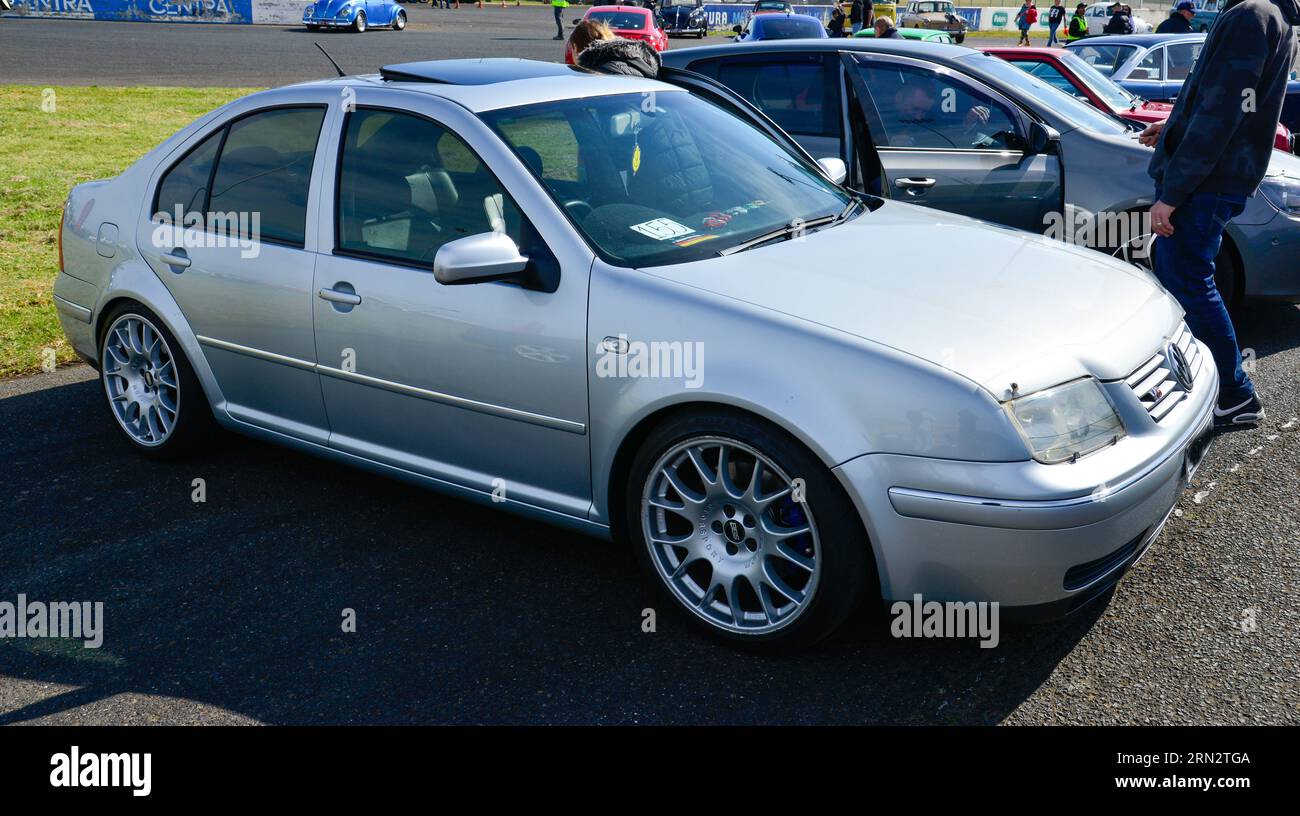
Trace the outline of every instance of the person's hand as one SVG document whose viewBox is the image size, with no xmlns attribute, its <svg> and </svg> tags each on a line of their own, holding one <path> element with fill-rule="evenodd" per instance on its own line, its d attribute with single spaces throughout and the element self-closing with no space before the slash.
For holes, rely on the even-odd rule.
<svg viewBox="0 0 1300 816">
<path fill-rule="evenodd" d="M 975 106 L 970 110 L 965 118 L 964 125 L 968 129 L 978 125 L 982 126 L 988 124 L 990 112 L 988 108 L 983 106 Z"/>
<path fill-rule="evenodd" d="M 1159 121 L 1151 124 L 1139 134 L 1138 141 L 1142 144 L 1149 147 L 1154 147 L 1159 140 L 1162 131 L 1165 125 L 1165 121 Z"/>
<path fill-rule="evenodd" d="M 1170 206 L 1162 201 L 1157 201 L 1150 210 L 1153 232 L 1161 237 L 1170 238 L 1174 233 L 1174 228 L 1172 224 L 1172 216 L 1176 208 Z"/>
</svg>

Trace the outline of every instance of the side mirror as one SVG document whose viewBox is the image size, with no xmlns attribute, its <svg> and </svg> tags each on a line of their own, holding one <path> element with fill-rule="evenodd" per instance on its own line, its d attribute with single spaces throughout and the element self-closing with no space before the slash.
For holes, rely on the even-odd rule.
<svg viewBox="0 0 1300 816">
<path fill-rule="evenodd" d="M 847 167 L 844 161 L 837 157 L 825 157 L 817 160 L 818 164 L 826 175 L 836 184 L 842 184 L 847 176 Z"/>
<path fill-rule="evenodd" d="M 1031 122 L 1029 129 L 1028 147 L 1027 152 L 1036 155 L 1054 152 L 1060 141 L 1060 133 L 1054 129 L 1038 122 Z"/>
<path fill-rule="evenodd" d="M 440 283 L 446 285 L 456 285 L 505 280 L 513 278 L 525 272 L 530 260 L 521 254 L 519 248 L 511 238 L 503 233 L 490 232 L 468 236 L 444 244 L 436 254 L 434 262 L 434 277 Z"/>
</svg>

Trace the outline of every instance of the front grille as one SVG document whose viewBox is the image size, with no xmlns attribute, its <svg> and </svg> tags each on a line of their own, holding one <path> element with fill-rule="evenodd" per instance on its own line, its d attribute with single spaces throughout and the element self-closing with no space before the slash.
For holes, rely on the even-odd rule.
<svg viewBox="0 0 1300 816">
<path fill-rule="evenodd" d="M 1172 371 L 1171 355 L 1167 347 L 1138 367 L 1126 380 L 1126 384 L 1130 387 L 1153 419 L 1158 423 L 1180 402 L 1188 396 L 1189 391 L 1180 384 Z M 1184 322 L 1179 327 L 1170 345 L 1178 348 L 1186 361 L 1193 381 L 1198 378 L 1203 362 L 1199 346 Z"/>
</svg>

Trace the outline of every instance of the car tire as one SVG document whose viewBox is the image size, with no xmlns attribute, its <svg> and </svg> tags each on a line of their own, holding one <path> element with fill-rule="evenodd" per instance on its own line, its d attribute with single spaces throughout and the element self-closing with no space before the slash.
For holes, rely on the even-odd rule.
<svg viewBox="0 0 1300 816">
<path fill-rule="evenodd" d="M 318 25 L 310 24 L 306 24 L 305 27 L 310 32 L 318 31 L 320 27 Z"/>
<path fill-rule="evenodd" d="M 397 31 L 402 31 L 406 26 L 407 21 L 405 11 L 399 11 L 395 16 L 392 28 Z"/>
<path fill-rule="evenodd" d="M 98 344 L 100 381 L 111 416 L 131 446 L 141 454 L 158 459 L 176 459 L 193 452 L 210 438 L 215 425 L 207 398 L 189 362 L 173 334 L 153 312 L 134 301 L 116 306 L 103 320 Z"/>
<path fill-rule="evenodd" d="M 784 652 L 807 647 L 830 634 L 853 612 L 875 580 L 874 563 L 858 511 L 828 468 L 793 436 L 763 419 L 721 409 L 678 414 L 653 429 L 640 447 L 630 468 L 624 502 L 626 529 L 643 571 L 665 601 L 713 638 L 730 646 L 766 652 Z M 762 461 L 758 487 L 753 483 L 755 463 Z"/>
<path fill-rule="evenodd" d="M 364 33 L 367 28 L 367 22 L 364 12 L 359 12 L 353 23 L 353 30 L 357 33 Z"/>
<path fill-rule="evenodd" d="M 965 33 L 961 34 L 954 35 L 954 42 L 957 44 L 963 44 L 965 37 Z"/>
</svg>

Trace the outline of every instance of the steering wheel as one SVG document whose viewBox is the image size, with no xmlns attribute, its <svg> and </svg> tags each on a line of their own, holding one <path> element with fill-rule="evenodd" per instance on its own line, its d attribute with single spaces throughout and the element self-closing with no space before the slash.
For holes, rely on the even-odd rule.
<svg viewBox="0 0 1300 816">
<path fill-rule="evenodd" d="M 570 215 L 577 221 L 581 221 L 591 214 L 594 210 L 593 206 L 584 200 L 574 199 L 564 202 L 563 206 Z"/>
</svg>

